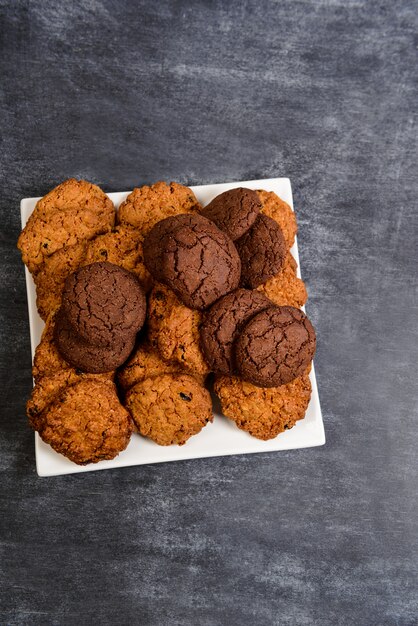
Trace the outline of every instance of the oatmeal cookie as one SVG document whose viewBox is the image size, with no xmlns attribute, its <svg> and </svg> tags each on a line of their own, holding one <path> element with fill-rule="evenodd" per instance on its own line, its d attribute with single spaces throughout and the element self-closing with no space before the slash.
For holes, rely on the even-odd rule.
<svg viewBox="0 0 418 626">
<path fill-rule="evenodd" d="M 92 238 L 98 234 L 110 231 L 114 225 L 116 213 L 113 204 L 106 194 L 97 186 L 83 180 L 69 179 L 55 188 L 44 197 L 38 201 L 34 210 L 18 239 L 18 247 L 22 254 L 22 259 L 32 274 L 37 273 L 45 259 L 62 248 L 68 248 L 81 242 Z"/>
<path fill-rule="evenodd" d="M 34 424 L 44 442 L 48 443 L 56 451 L 62 454 L 77 464 L 84 465 L 106 459 L 112 459 L 127 447 L 133 430 L 132 421 L 127 411 L 120 403 L 113 383 L 87 378 L 65 388 L 63 392 L 58 394 L 39 416 Z"/>
<path fill-rule="evenodd" d="M 186 368 L 197 378 L 206 376 L 209 372 L 209 368 L 205 361 L 199 345 L 199 329 L 201 321 L 201 313 L 190 309 L 180 302 L 174 293 L 166 286 L 157 283 L 151 292 L 148 302 L 148 335 L 151 342 L 158 350 L 165 361 L 173 361 Z"/>
<path fill-rule="evenodd" d="M 118 373 L 117 379 L 119 388 L 125 393 L 134 385 L 144 380 L 165 374 L 173 374 L 177 373 L 192 374 L 187 368 L 183 367 L 177 361 L 165 361 L 161 356 L 157 349 L 152 346 L 147 340 L 138 346 L 131 357 L 128 362 L 124 364 Z M 202 385 L 204 381 L 203 375 L 199 377 L 196 373 L 197 378 Z"/>
<path fill-rule="evenodd" d="M 44 260 L 39 270 L 34 276 L 34 280 L 36 287 L 36 294 L 37 298 L 36 302 L 39 315 L 45 321 L 50 313 L 60 306 L 63 291 L 66 278 L 82 264 L 85 254 L 86 243 L 84 241 L 68 248 L 62 248 Z"/>
<path fill-rule="evenodd" d="M 140 281 L 146 293 L 151 289 L 153 281 L 143 261 L 143 235 L 141 231 L 130 226 L 124 225 L 119 225 L 111 232 L 98 236 L 88 242 L 87 241 L 85 257 L 82 264 L 86 265 L 97 262 L 106 261 L 119 266 L 135 274 Z"/>
<path fill-rule="evenodd" d="M 259 214 L 262 205 L 257 192 L 246 188 L 235 188 L 222 193 L 214 198 L 200 213 L 213 222 L 234 241 L 239 238 L 251 228 Z"/>
<path fill-rule="evenodd" d="M 287 245 L 280 227 L 276 221 L 266 215 L 261 214 L 256 220 L 253 226 L 239 239 L 235 243 L 237 249 L 241 260 L 241 285 L 253 289 L 264 283 L 270 278 L 279 273 L 282 268 L 287 252 Z"/>
<path fill-rule="evenodd" d="M 273 388 L 260 388 L 242 380 L 236 377 L 221 377 L 216 380 L 214 388 L 220 399 L 223 414 L 235 422 L 238 427 L 255 437 L 264 440 L 272 439 L 285 430 L 292 428 L 297 421 L 304 418 L 311 396 L 311 383 L 307 373 L 285 385 Z"/>
<path fill-rule="evenodd" d="M 151 439 L 160 445 L 183 444 L 192 436 L 198 433 L 209 422 L 213 420 L 211 399 L 209 392 L 196 381 L 193 377 L 185 375 L 172 375 L 167 374 L 154 378 L 147 379 L 133 386 L 126 395 L 126 407 L 131 414 L 141 434 Z"/>
<path fill-rule="evenodd" d="M 303 306 L 307 300 L 307 291 L 304 282 L 296 274 L 297 264 L 290 252 L 288 252 L 281 270 L 279 273 L 257 288 L 258 291 L 264 294 L 275 304 L 280 306 L 285 305 L 293 306 L 299 308 Z"/>
<path fill-rule="evenodd" d="M 294 242 L 297 231 L 297 226 L 295 214 L 289 205 L 273 192 L 270 192 L 262 190 L 257 190 L 257 193 L 262 203 L 262 213 L 268 216 L 276 221 L 280 227 L 282 231 L 286 241 L 288 249 L 290 249 Z"/>
<path fill-rule="evenodd" d="M 244 380 L 261 387 L 276 387 L 290 382 L 303 374 L 313 358 L 316 346 L 316 338 L 314 329 L 310 321 L 304 313 L 296 308 L 287 306 L 283 307 L 274 306 L 266 309 L 255 315 L 245 326 L 237 339 L 234 347 L 235 359 L 238 373 Z"/>
<path fill-rule="evenodd" d="M 158 222 L 167 217 L 183 213 L 198 213 L 201 207 L 192 190 L 178 183 L 172 182 L 169 184 L 161 181 L 149 186 L 143 186 L 139 188 L 135 188 L 121 205 L 118 211 L 118 223 L 130 225 L 138 229 L 145 234 Z"/>
</svg>

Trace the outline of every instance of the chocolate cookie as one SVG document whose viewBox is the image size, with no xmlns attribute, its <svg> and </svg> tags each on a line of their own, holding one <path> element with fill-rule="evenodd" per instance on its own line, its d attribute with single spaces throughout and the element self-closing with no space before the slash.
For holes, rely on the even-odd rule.
<svg viewBox="0 0 418 626">
<path fill-rule="evenodd" d="M 196 310 L 192 310 L 185 306 L 169 288 L 161 284 L 157 284 L 151 292 L 148 302 L 148 320 L 147 318 L 149 340 L 159 352 L 165 361 L 175 362 L 181 368 L 185 368 L 192 375 L 199 380 L 203 380 L 209 372 L 209 368 L 203 356 L 199 343 L 199 329 L 202 318 L 202 313 Z"/>
<path fill-rule="evenodd" d="M 264 294 L 275 304 L 281 306 L 289 305 L 300 309 L 307 301 L 307 291 L 304 282 L 296 276 L 297 264 L 290 252 L 288 252 L 282 268 L 278 274 L 268 280 L 256 289 Z"/>
<path fill-rule="evenodd" d="M 146 300 L 144 292 L 138 280 L 135 275 L 120 267 L 107 262 L 101 262 L 82 267 L 67 278 L 62 297 L 62 310 L 74 332 L 82 339 L 96 346 L 106 346 L 126 342 L 127 335 L 135 335 L 140 329 L 144 323 L 146 311 Z"/>
<path fill-rule="evenodd" d="M 238 378 L 223 376 L 216 380 L 214 387 L 216 393 L 219 397 L 223 414 L 235 422 L 238 427 L 255 437 L 264 440 L 272 439 L 282 432 L 291 428 L 295 425 L 296 421 L 304 418 L 311 396 L 311 385 L 309 377 L 307 373 L 287 384 L 278 387 L 260 388 Z"/>
<path fill-rule="evenodd" d="M 234 241 L 239 238 L 252 227 L 261 209 L 261 202 L 256 192 L 250 189 L 244 188 L 235 188 L 221 194 L 216 197 L 203 209 L 201 213 L 216 224 L 218 228 L 224 232 Z"/>
<path fill-rule="evenodd" d="M 213 420 L 212 405 L 209 392 L 192 377 L 185 375 L 170 375 L 166 374 L 140 382 L 131 388 L 126 397 L 126 406 L 142 435 L 151 439 L 160 445 L 183 444 L 192 436 L 200 432 L 205 425 Z"/>
<path fill-rule="evenodd" d="M 274 387 L 288 383 L 302 374 L 312 360 L 315 351 L 316 341 L 315 332 L 311 323 L 304 313 L 297 308 L 287 307 L 270 307 L 253 317 L 245 326 L 235 344 L 235 354 L 238 373 L 245 380 L 261 387 Z"/>
<path fill-rule="evenodd" d="M 237 287 L 240 279 L 241 265 L 237 251 L 232 241 L 210 221 L 201 216 L 180 215 L 170 219 L 169 229 L 157 224 L 156 229 L 161 235 L 159 246 L 155 248 L 153 257 L 146 237 L 144 244 L 144 253 L 146 266 L 162 282 L 168 285 L 176 294 L 184 304 L 191 308 L 200 310 L 206 308 L 219 298 Z M 151 231 L 150 240 L 156 244 L 155 234 Z"/>
<path fill-rule="evenodd" d="M 288 249 L 290 249 L 294 242 L 297 231 L 297 224 L 295 214 L 289 205 L 285 202 L 275 193 L 262 190 L 257 190 L 258 197 L 262 203 L 262 208 L 261 212 L 275 220 L 277 222 L 281 229 L 286 241 Z"/>
<path fill-rule="evenodd" d="M 114 342 L 106 347 L 99 346 L 95 346 L 85 341 L 75 334 L 73 329 L 61 309 L 56 317 L 56 321 L 54 331 L 54 340 L 60 353 L 70 365 L 85 372 L 94 373 L 100 373 L 109 372 L 117 368 L 125 362 L 134 348 L 135 340 L 135 335 L 130 334 L 118 342 Z"/>
<path fill-rule="evenodd" d="M 58 186 L 37 202 L 36 206 L 25 227 L 19 237 L 18 246 L 22 254 L 22 259 L 32 274 L 38 272 L 44 260 L 61 248 L 68 248 L 81 242 L 92 238 L 98 234 L 110 231 L 114 225 L 116 214 L 113 204 L 106 194 L 97 186 L 83 180 L 69 179 Z"/>
<path fill-rule="evenodd" d="M 238 289 L 219 299 L 209 310 L 205 312 L 200 330 L 200 345 L 206 361 L 213 372 L 227 374 L 234 373 L 233 353 L 232 349 L 233 343 L 246 323 L 256 314 L 265 309 L 272 306 L 272 302 L 264 295 L 256 291 L 251 291 L 244 289 Z"/>
<path fill-rule="evenodd" d="M 143 235 L 140 230 L 127 225 L 119 225 L 114 231 L 98 236 L 86 243 L 86 250 L 82 265 L 87 265 L 97 262 L 106 261 L 119 266 L 135 274 L 141 283 L 141 284 L 146 293 L 151 289 L 153 281 L 143 261 Z"/>
<path fill-rule="evenodd" d="M 132 421 L 127 411 L 120 403 L 113 383 L 94 380 L 86 378 L 64 389 L 45 409 L 36 420 L 35 426 L 44 442 L 48 443 L 56 451 L 62 454 L 75 463 L 83 465 L 113 458 L 126 448 L 130 440 L 133 428 Z"/>
<path fill-rule="evenodd" d="M 129 194 L 127 198 L 121 205 L 118 211 L 118 223 L 130 225 L 138 229 L 144 234 L 148 232 L 156 223 L 163 219 L 174 215 L 186 213 L 198 213 L 201 207 L 192 190 L 178 183 L 172 182 L 169 184 L 160 181 L 153 185 L 136 188 Z"/>
<path fill-rule="evenodd" d="M 282 268 L 287 252 L 287 246 L 282 232 L 276 221 L 262 213 L 257 218 L 253 226 L 239 239 L 235 242 L 241 261 L 241 282 L 242 286 L 254 289 L 265 282 L 270 278 L 276 275 Z"/>
</svg>

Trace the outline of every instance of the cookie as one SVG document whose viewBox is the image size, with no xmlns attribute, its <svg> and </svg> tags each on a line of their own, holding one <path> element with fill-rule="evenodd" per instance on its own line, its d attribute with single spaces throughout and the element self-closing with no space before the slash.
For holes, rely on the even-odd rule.
<svg viewBox="0 0 418 626">
<path fill-rule="evenodd" d="M 116 343 L 122 343 L 127 341 L 129 335 L 135 335 L 142 327 L 145 319 L 146 309 L 146 300 L 144 292 L 138 280 L 134 274 L 116 265 L 106 262 L 100 262 L 82 267 L 67 278 L 62 297 L 62 311 L 73 331 L 81 339 L 95 346 L 112 346 Z"/>
<path fill-rule="evenodd" d="M 262 214 L 257 217 L 253 226 L 239 239 L 235 243 L 237 249 L 241 260 L 241 285 L 248 288 L 253 289 L 264 283 L 270 278 L 278 274 L 282 267 L 287 253 L 287 245 L 280 227 L 276 221 L 266 215 Z"/>
<path fill-rule="evenodd" d="M 256 190 L 262 205 L 261 213 L 273 219 L 277 222 L 281 229 L 287 244 L 288 249 L 290 249 L 294 242 L 297 231 L 297 226 L 295 214 L 289 205 L 273 192 L 270 192 L 262 190 Z"/>
<path fill-rule="evenodd" d="M 145 234 L 158 222 L 167 217 L 184 213 L 198 213 L 201 207 L 192 190 L 178 183 L 172 182 L 169 184 L 160 181 L 151 186 L 143 186 L 139 188 L 135 188 L 121 205 L 118 211 L 118 223 L 130 225 L 138 229 Z"/>
<path fill-rule="evenodd" d="M 234 241 L 239 238 L 251 228 L 259 214 L 262 205 L 257 193 L 251 189 L 243 188 L 235 188 L 216 196 L 200 213 L 215 223 L 218 228 L 224 232 Z"/>
<path fill-rule="evenodd" d="M 71 365 L 62 357 L 55 343 L 54 334 L 55 322 L 58 311 L 57 310 L 50 313 L 46 321 L 42 334 L 40 342 L 35 351 L 32 370 L 32 375 L 36 383 L 40 378 L 51 375 L 62 370 L 72 369 Z"/>
<path fill-rule="evenodd" d="M 218 300 L 209 310 L 204 313 L 203 321 L 200 327 L 200 346 L 205 359 L 211 371 L 224 374 L 230 374 L 234 373 L 233 353 L 232 349 L 233 343 L 246 323 L 256 314 L 265 309 L 272 306 L 272 302 L 260 292 L 243 289 L 237 289 Z"/>
<path fill-rule="evenodd" d="M 131 388 L 126 397 L 126 406 L 142 435 L 151 439 L 160 445 L 184 444 L 192 436 L 200 432 L 205 425 L 213 420 L 211 399 L 209 392 L 196 381 L 193 377 L 185 375 L 165 375 L 160 376 L 142 381 Z"/>
<path fill-rule="evenodd" d="M 177 362 L 181 367 L 188 369 L 192 375 L 198 378 L 205 377 L 209 372 L 209 368 L 202 354 L 199 343 L 199 329 L 203 315 L 198 311 L 190 309 L 180 302 L 174 293 L 166 286 L 157 283 L 149 295 L 148 305 L 148 336 L 151 342 L 158 350 L 164 360 Z"/>
<path fill-rule="evenodd" d="M 111 230 L 114 224 L 116 214 L 113 204 L 106 194 L 97 186 L 83 180 L 69 179 L 55 188 L 44 197 L 38 201 L 34 210 L 18 239 L 18 247 L 22 254 L 22 259 L 32 274 L 37 273 L 45 259 L 62 248 L 68 248 L 97 235 Z"/>
<path fill-rule="evenodd" d="M 201 310 L 211 305 L 215 300 L 236 288 L 240 280 L 241 266 L 240 260 L 233 242 L 211 222 L 202 216 L 179 215 L 157 224 L 144 241 L 144 255 L 145 263 L 150 271 L 155 277 L 169 286 L 184 304 L 190 308 Z M 160 236 L 156 236 L 156 231 Z"/>
<path fill-rule="evenodd" d="M 113 383 L 94 380 L 86 378 L 68 387 L 49 404 L 36 421 L 36 427 L 43 441 L 75 463 L 82 465 L 93 463 L 106 459 L 112 459 L 127 447 L 132 433 L 133 427 L 132 421 L 127 411 L 120 403 Z"/>
<path fill-rule="evenodd" d="M 82 264 L 86 265 L 97 262 L 106 261 L 119 266 L 135 274 L 141 283 L 141 284 L 146 293 L 151 289 L 153 281 L 143 261 L 143 235 L 139 230 L 129 226 L 120 225 L 116 227 L 114 231 L 98 236 L 86 243 L 86 248 L 85 257 Z"/>
<path fill-rule="evenodd" d="M 275 304 L 280 306 L 285 305 L 293 306 L 300 309 L 307 301 L 307 291 L 304 283 L 296 274 L 297 264 L 290 252 L 288 252 L 281 270 L 279 273 L 257 288 L 258 291 L 264 294 Z"/>
<path fill-rule="evenodd" d="M 31 426 L 37 431 L 40 417 L 43 412 L 65 388 L 85 379 L 93 380 L 106 381 L 110 382 L 111 380 L 107 374 L 86 374 L 70 367 L 70 368 L 59 370 L 49 375 L 38 378 L 30 397 L 26 405 L 27 415 Z"/>
<path fill-rule="evenodd" d="M 274 438 L 280 433 L 293 427 L 297 421 L 304 418 L 311 396 L 311 383 L 308 375 L 305 374 L 285 385 L 269 388 L 262 388 L 255 386 L 236 377 L 228 377 L 224 376 L 217 379 L 214 386 L 215 391 L 220 400 L 223 414 L 235 422 L 238 427 L 259 439 L 266 440 Z"/>
<path fill-rule="evenodd" d="M 128 391 L 132 386 L 144 380 L 165 374 L 191 373 L 184 367 L 175 361 L 165 361 L 161 356 L 158 350 L 149 343 L 151 342 L 145 341 L 138 346 L 131 357 L 128 362 L 124 364 L 118 374 L 117 380 L 119 388 L 124 392 Z M 202 385 L 204 381 L 204 376 L 194 375 Z"/>
<path fill-rule="evenodd" d="M 45 259 L 41 266 L 39 271 L 34 275 L 34 280 L 36 287 L 36 302 L 39 315 L 45 321 L 50 313 L 61 305 L 62 294 L 66 278 L 82 264 L 85 254 L 87 244 L 83 241 L 71 247 L 61 249 Z"/>
<path fill-rule="evenodd" d="M 303 312 L 293 307 L 278 307 L 274 306 L 266 309 L 254 316 L 245 326 L 238 337 L 234 348 L 237 370 L 240 376 L 245 380 L 261 387 L 275 387 L 285 384 L 298 377 L 304 372 L 313 359 L 316 345 L 315 332 L 311 323 Z"/>
<path fill-rule="evenodd" d="M 56 317 L 56 321 L 54 329 L 54 340 L 60 354 L 72 366 L 88 373 L 103 373 L 112 371 L 123 364 L 129 357 L 134 347 L 135 341 L 135 335 L 129 335 L 118 342 L 114 342 L 106 347 L 99 346 L 95 346 L 85 341 L 75 334 L 61 308 Z"/>
</svg>

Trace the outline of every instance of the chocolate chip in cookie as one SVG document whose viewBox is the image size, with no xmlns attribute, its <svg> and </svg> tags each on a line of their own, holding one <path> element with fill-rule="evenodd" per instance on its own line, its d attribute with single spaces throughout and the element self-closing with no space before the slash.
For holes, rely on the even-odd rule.
<svg viewBox="0 0 418 626">
<path fill-rule="evenodd" d="M 255 316 L 244 327 L 235 344 L 235 358 L 239 375 L 245 380 L 261 387 L 274 387 L 288 383 L 302 374 L 313 359 L 316 345 L 315 331 L 307 316 L 301 311 L 293 307 L 269 307 Z"/>
<path fill-rule="evenodd" d="M 265 282 L 270 278 L 276 275 L 282 268 L 287 252 L 287 245 L 281 229 L 275 220 L 263 214 L 258 216 L 253 226 L 239 239 L 235 242 L 241 261 L 242 266 L 241 281 L 242 286 L 254 289 Z"/>
<path fill-rule="evenodd" d="M 98 262 L 83 267 L 72 274 L 66 280 L 62 298 L 62 311 L 73 331 L 83 340 L 95 346 L 106 346 L 126 340 L 127 334 L 134 335 L 138 332 L 144 323 L 146 310 L 146 300 L 144 292 L 136 276 L 132 273 L 116 265 L 106 262 Z"/>
<path fill-rule="evenodd" d="M 272 306 L 272 302 L 260 292 L 243 289 L 238 289 L 216 301 L 209 310 L 204 313 L 203 322 L 200 328 L 200 345 L 206 361 L 213 373 L 232 374 L 235 370 L 233 359 L 233 343 L 243 327 L 254 315 L 267 308 Z"/>
<path fill-rule="evenodd" d="M 216 227 L 212 222 L 201 216 L 180 215 L 169 219 L 168 225 L 159 222 L 144 240 L 144 260 L 149 270 L 156 278 L 170 287 L 185 305 L 193 309 L 203 310 L 219 298 L 237 287 L 240 279 L 241 265 L 237 251 L 231 239 Z"/>
<path fill-rule="evenodd" d="M 217 196 L 202 210 L 202 214 L 216 224 L 218 228 L 224 232 L 234 241 L 239 238 L 252 227 L 260 211 L 262 205 L 256 191 L 245 188 L 236 188 L 227 191 Z"/>
</svg>

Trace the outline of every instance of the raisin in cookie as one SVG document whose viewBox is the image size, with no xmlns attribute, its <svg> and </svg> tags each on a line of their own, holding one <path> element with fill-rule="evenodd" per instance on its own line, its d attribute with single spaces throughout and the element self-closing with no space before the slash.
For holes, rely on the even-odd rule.
<svg viewBox="0 0 418 626">
<path fill-rule="evenodd" d="M 97 186 L 83 180 L 69 179 L 58 186 L 37 202 L 36 206 L 18 240 L 18 247 L 22 254 L 22 259 L 32 274 L 37 273 L 45 259 L 62 248 L 68 248 L 81 242 L 92 238 L 98 234 L 110 231 L 114 225 L 116 213 L 113 204 L 106 194 Z"/>
<path fill-rule="evenodd" d="M 217 379 L 214 386 L 216 393 L 220 399 L 223 414 L 235 422 L 238 427 L 255 437 L 264 440 L 275 438 L 280 433 L 293 427 L 297 421 L 304 418 L 311 396 L 311 384 L 308 374 L 304 375 L 285 385 L 271 388 L 262 388 L 255 386 L 236 377 L 228 377 L 224 376 Z"/>
<path fill-rule="evenodd" d="M 211 399 L 209 392 L 192 377 L 185 375 L 173 375 L 165 374 L 136 384 L 128 392 L 126 398 L 126 406 L 142 435 L 151 439 L 160 445 L 184 444 L 192 436 L 200 432 L 205 425 L 213 420 Z"/>
<path fill-rule="evenodd" d="M 160 181 L 150 186 L 143 186 L 139 188 L 135 188 L 121 205 L 118 211 L 118 223 L 130 225 L 138 229 L 145 234 L 159 221 L 167 217 L 183 213 L 198 213 L 201 207 L 192 190 L 178 183 L 172 182 L 169 184 Z"/>
</svg>

